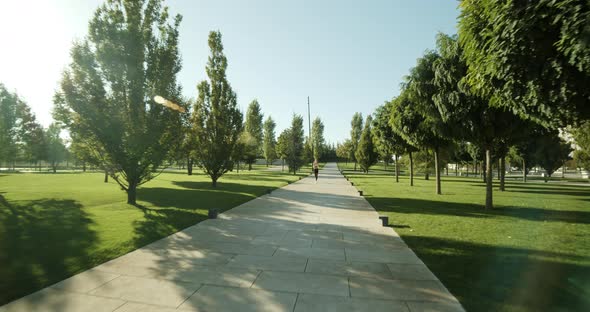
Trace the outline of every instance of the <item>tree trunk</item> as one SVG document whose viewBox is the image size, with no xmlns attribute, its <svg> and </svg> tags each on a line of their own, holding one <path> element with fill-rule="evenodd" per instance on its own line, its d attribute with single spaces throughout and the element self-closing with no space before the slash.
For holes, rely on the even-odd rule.
<svg viewBox="0 0 590 312">
<path fill-rule="evenodd" d="M 566 168 L 566 163 L 564 160 L 562 170 L 562 178 L 565 178 L 565 173 L 567 169 Z"/>
<path fill-rule="evenodd" d="M 484 183 L 487 183 L 488 167 L 490 168 L 489 170 L 490 175 L 493 176 L 493 174 L 491 171 L 492 166 L 491 163 L 491 159 L 489 163 L 488 164 L 487 156 L 486 154 L 486 158 L 482 164 L 482 168 L 481 173 L 482 173 L 481 177 L 482 177 Z"/>
<path fill-rule="evenodd" d="M 86 164 L 87 163 L 83 162 L 83 172 L 86 172 L 87 167 L 86 169 Z"/>
<path fill-rule="evenodd" d="M 410 165 L 410 186 L 412 186 L 414 185 L 413 180 L 414 175 L 413 170 L 413 161 L 412 152 L 409 153 Z"/>
<path fill-rule="evenodd" d="M 193 173 L 193 161 L 189 156 L 187 159 L 187 175 L 191 176 Z"/>
<path fill-rule="evenodd" d="M 57 165 L 56 163 L 52 163 L 52 165 L 51 165 L 53 173 L 56 173 Z M 13 171 L 15 171 L 14 168 L 13 166 Z"/>
<path fill-rule="evenodd" d="M 505 191 L 505 156 L 504 156 L 500 158 L 500 191 Z"/>
<path fill-rule="evenodd" d="M 137 184 L 135 183 L 130 183 L 128 188 L 127 191 L 127 197 L 128 195 L 127 203 L 132 205 L 136 205 L 136 192 Z"/>
<path fill-rule="evenodd" d="M 458 169 L 459 165 L 457 162 L 455 165 L 455 176 L 458 176 Z"/>
<path fill-rule="evenodd" d="M 478 172 L 478 162 L 475 160 L 473 162 L 474 174 L 477 178 Z"/>
<path fill-rule="evenodd" d="M 237 173 L 239 173 L 240 166 L 240 162 L 238 160 L 237 162 Z"/>
<path fill-rule="evenodd" d="M 248 166 L 248 171 L 251 171 L 252 167 L 252 163 L 249 163 Z"/>
<path fill-rule="evenodd" d="M 522 164 L 523 176 L 523 182 L 527 182 L 526 166 L 526 162 L 523 158 Z"/>
<path fill-rule="evenodd" d="M 217 184 L 217 181 L 218 177 L 212 177 L 212 187 L 216 188 Z"/>
<path fill-rule="evenodd" d="M 109 178 L 108 172 L 107 170 L 104 170 L 104 183 L 108 183 L 108 176 Z"/>
<path fill-rule="evenodd" d="M 395 172 L 396 182 L 399 182 L 399 174 L 398 159 L 398 155 L 395 155 Z"/>
<path fill-rule="evenodd" d="M 486 168 L 485 172 L 486 180 L 486 195 L 485 208 L 486 210 L 493 209 L 493 203 L 492 174 L 491 151 L 492 150 L 488 147 L 485 152 L 486 156 Z"/>
<path fill-rule="evenodd" d="M 355 160 L 354 165 L 354 171 L 358 170 L 357 169 L 357 163 Z"/>
<path fill-rule="evenodd" d="M 501 162 L 499 158 L 498 161 L 497 166 L 497 172 L 498 176 L 497 177 L 499 181 L 501 177 L 500 171 L 501 169 L 500 161 Z"/>
<path fill-rule="evenodd" d="M 284 169 L 284 162 L 285 162 L 283 158 L 282 160 L 282 166 L 281 170 L 283 173 Z"/>
<path fill-rule="evenodd" d="M 436 194 L 440 195 L 441 193 L 442 195 L 441 188 L 441 175 L 439 153 L 438 147 L 434 150 L 435 165 L 435 169 L 436 189 Z"/>
<path fill-rule="evenodd" d="M 448 164 L 449 166 L 448 162 L 445 167 L 446 172 L 446 176 L 448 176 L 449 175 Z"/>
</svg>

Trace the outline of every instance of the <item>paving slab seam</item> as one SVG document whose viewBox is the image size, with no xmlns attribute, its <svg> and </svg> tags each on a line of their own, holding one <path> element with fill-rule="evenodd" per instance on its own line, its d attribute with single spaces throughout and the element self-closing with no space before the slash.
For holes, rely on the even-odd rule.
<svg viewBox="0 0 590 312">
<path fill-rule="evenodd" d="M 196 293 L 202 288 L 206 285 L 202 284 L 194 291 L 179 304 L 174 308 L 176 309 L 180 309 L 178 308 L 188 300 Z"/>
<path fill-rule="evenodd" d="M 295 302 L 293 306 L 292 312 L 294 312 L 296 308 L 297 304 L 297 302 L 299 298 L 300 293 L 298 291 Z"/>
</svg>

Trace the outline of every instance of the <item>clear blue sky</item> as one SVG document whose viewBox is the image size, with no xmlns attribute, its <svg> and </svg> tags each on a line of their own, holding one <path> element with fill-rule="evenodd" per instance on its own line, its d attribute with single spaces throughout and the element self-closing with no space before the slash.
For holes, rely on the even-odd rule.
<svg viewBox="0 0 590 312">
<path fill-rule="evenodd" d="M 385 101 L 398 94 L 401 80 L 425 49 L 434 48 L 434 39 L 437 32 L 456 33 L 457 1 L 426 0 L 334 1 L 240 1 L 168 0 L 171 12 L 183 14 L 180 43 L 184 66 L 179 78 L 186 96 L 196 97 L 196 84 L 206 77 L 204 69 L 208 54 L 207 37 L 210 30 L 220 30 L 229 64 L 228 78 L 238 96 L 239 104 L 244 110 L 252 99 L 257 98 L 265 115 L 271 115 L 277 123 L 277 135 L 289 125 L 293 112 L 307 117 L 307 95 L 311 100 L 312 119 L 317 115 L 324 121 L 326 140 L 333 142 L 341 141 L 349 136 L 350 120 L 354 112 L 359 111 L 365 116 Z M 63 69 L 69 60 L 69 50 L 72 40 L 86 35 L 88 18 L 101 1 L 43 0 L 32 5 L 17 1 L 1 1 L 0 6 L 0 27 L 3 31 L 3 47 L 0 51 L 0 79 L 9 89 L 16 90 L 31 105 L 44 126 L 50 123 L 51 98 Z"/>
</svg>

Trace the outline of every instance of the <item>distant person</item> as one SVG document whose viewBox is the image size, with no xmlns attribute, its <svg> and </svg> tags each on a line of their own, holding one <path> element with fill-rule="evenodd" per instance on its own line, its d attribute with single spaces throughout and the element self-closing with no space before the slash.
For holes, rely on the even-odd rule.
<svg viewBox="0 0 590 312">
<path fill-rule="evenodd" d="M 315 176 L 315 180 L 317 183 L 318 178 L 319 168 L 319 164 L 317 160 L 318 159 L 314 159 L 313 166 L 313 171 Z"/>
</svg>

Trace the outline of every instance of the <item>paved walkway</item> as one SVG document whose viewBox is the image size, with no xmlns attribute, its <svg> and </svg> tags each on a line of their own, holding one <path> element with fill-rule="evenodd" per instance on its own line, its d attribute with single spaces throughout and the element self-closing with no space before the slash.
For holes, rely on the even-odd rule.
<svg viewBox="0 0 590 312">
<path fill-rule="evenodd" d="M 309 177 L 239 206 L 220 215 L 220 219 L 208 220 L 2 307 L 0 311 L 108 311 L 125 312 L 136 311 L 165 312 L 182 310 L 193 311 L 410 311 L 464 311 L 457 301 L 390 227 L 382 227 L 374 209 L 341 175 L 331 162 L 320 173 L 320 179 L 317 183 Z"/>
</svg>

